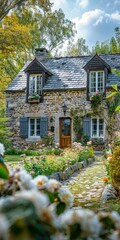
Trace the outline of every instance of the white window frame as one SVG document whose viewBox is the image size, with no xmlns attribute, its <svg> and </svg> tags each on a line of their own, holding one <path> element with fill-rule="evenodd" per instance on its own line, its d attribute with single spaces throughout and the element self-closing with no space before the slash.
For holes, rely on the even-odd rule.
<svg viewBox="0 0 120 240">
<path fill-rule="evenodd" d="M 100 138 L 104 139 L 105 133 L 105 124 L 104 119 L 103 119 L 99 117 L 95 117 L 91 118 L 91 138 L 94 138 L 92 139 L 96 138 L 99 139 L 97 138 L 102 139 Z M 92 134 L 93 131 L 92 126 L 92 119 L 97 119 L 97 136 L 94 137 Z M 99 120 L 102 119 L 103 121 L 103 135 L 101 136 L 99 136 Z"/>
<path fill-rule="evenodd" d="M 33 117 L 29 118 L 28 125 L 28 137 L 31 138 L 40 138 L 40 134 L 38 137 L 37 132 L 37 119 L 41 119 L 39 118 L 33 118 L 35 117 L 31 118 Z M 30 134 L 30 120 L 33 119 L 35 120 L 35 128 L 34 126 L 35 133 L 32 137 Z"/>
<path fill-rule="evenodd" d="M 30 82 L 33 80 L 30 79 L 31 77 L 35 77 L 35 91 L 31 93 L 33 94 L 34 93 L 38 94 L 37 83 L 37 76 L 39 76 L 41 81 L 41 89 L 39 90 L 41 95 L 42 93 L 43 83 L 42 78 L 42 74 L 31 74 L 29 75 L 29 97 L 31 95 L 30 90 L 31 90 L 30 87 L 31 87 Z"/>
<path fill-rule="evenodd" d="M 103 90 L 100 92 L 104 92 L 104 89 L 105 77 L 104 71 L 90 71 L 89 76 L 89 81 L 90 79 L 89 84 L 89 90 L 90 94 L 93 94 L 97 92 L 98 90 L 98 73 L 103 73 Z M 95 73 L 96 75 L 95 79 L 96 77 L 96 84 L 95 89 L 96 87 L 95 92 L 92 92 L 91 89 L 91 73 Z"/>
</svg>

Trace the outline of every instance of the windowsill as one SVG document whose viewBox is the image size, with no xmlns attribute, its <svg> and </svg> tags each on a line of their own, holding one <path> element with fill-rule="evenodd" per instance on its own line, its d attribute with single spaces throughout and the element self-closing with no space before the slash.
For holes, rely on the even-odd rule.
<svg viewBox="0 0 120 240">
<path fill-rule="evenodd" d="M 28 103 L 40 103 L 40 99 L 28 99 Z"/>
<path fill-rule="evenodd" d="M 41 142 L 41 137 L 37 138 L 39 137 L 35 137 L 33 138 L 29 137 L 25 140 L 28 142 L 38 142 L 36 141 Z"/>
</svg>

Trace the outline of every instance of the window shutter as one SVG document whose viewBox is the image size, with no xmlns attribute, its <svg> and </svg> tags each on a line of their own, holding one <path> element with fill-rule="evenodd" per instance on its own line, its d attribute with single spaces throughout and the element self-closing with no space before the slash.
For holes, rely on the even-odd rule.
<svg viewBox="0 0 120 240">
<path fill-rule="evenodd" d="M 28 136 L 28 118 L 26 117 L 21 117 L 20 120 L 20 137 L 23 138 L 27 138 Z"/>
<path fill-rule="evenodd" d="M 91 118 L 89 117 L 84 117 L 83 120 L 83 134 L 88 135 L 90 138 L 91 136 Z"/>
<path fill-rule="evenodd" d="M 40 120 L 40 135 L 41 137 L 48 136 L 48 118 L 46 117 L 41 117 Z"/>
</svg>

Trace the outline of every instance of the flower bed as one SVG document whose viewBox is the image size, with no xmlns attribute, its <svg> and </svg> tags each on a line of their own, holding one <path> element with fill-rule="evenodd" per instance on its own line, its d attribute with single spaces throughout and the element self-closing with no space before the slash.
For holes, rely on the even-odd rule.
<svg viewBox="0 0 120 240">
<path fill-rule="evenodd" d="M 64 170 L 73 165 L 76 163 L 80 162 L 89 158 L 93 157 L 94 155 L 93 149 L 90 147 L 84 147 L 80 144 L 79 143 L 79 147 L 73 146 L 73 148 L 67 149 L 64 150 L 60 155 L 61 156 L 55 156 L 57 155 L 53 154 L 48 155 L 44 154 L 39 157 L 29 157 L 25 158 L 23 166 L 28 172 L 32 174 L 33 177 L 38 176 L 36 175 L 42 174 L 48 176 L 56 172 L 64 171 Z M 55 153 L 55 150 L 54 151 Z"/>
</svg>

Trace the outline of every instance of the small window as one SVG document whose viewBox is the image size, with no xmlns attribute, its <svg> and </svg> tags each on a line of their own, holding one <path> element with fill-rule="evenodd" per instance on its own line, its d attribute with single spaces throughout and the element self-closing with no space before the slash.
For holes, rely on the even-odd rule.
<svg viewBox="0 0 120 240">
<path fill-rule="evenodd" d="M 31 94 L 36 94 L 41 95 L 42 93 L 42 75 L 40 74 L 31 74 L 29 78 L 29 96 L 33 95 Z"/>
<path fill-rule="evenodd" d="M 39 138 L 40 136 L 40 118 L 30 118 L 29 121 L 29 137 L 32 138 Z"/>
<path fill-rule="evenodd" d="M 104 138 L 104 120 L 100 118 L 92 118 L 91 125 L 91 137 L 94 138 Z"/>
<path fill-rule="evenodd" d="M 103 92 L 104 92 L 104 71 L 91 71 L 90 74 L 90 93 L 95 93 L 96 91 Z"/>
</svg>

